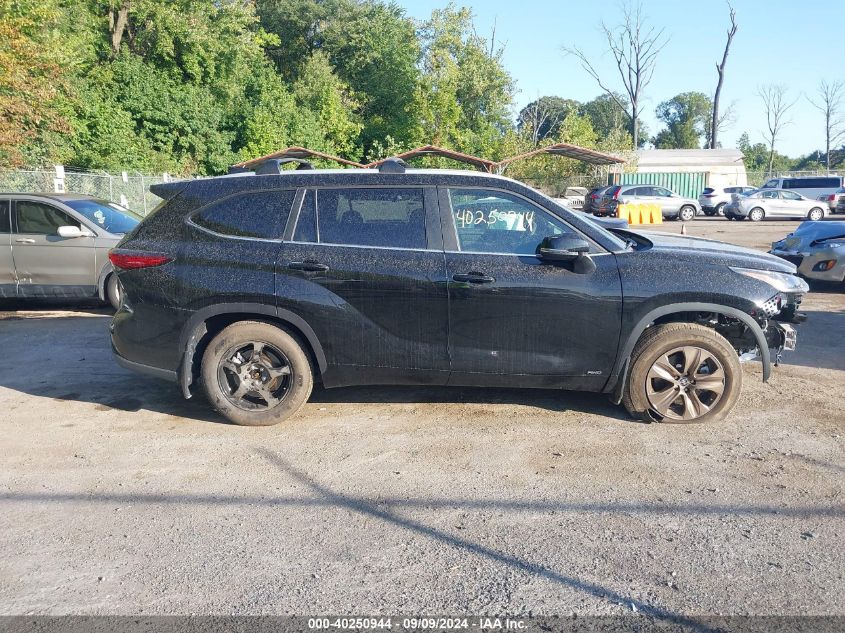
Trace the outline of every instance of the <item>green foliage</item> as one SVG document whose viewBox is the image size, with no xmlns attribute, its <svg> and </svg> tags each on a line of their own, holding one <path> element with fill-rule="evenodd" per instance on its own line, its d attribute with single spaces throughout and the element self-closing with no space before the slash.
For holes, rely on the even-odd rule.
<svg viewBox="0 0 845 633">
<path fill-rule="evenodd" d="M 677 95 L 671 99 L 659 104 L 656 111 L 658 117 L 667 127 L 659 132 L 654 140 L 655 147 L 662 149 L 689 149 L 702 147 L 702 138 L 706 135 L 712 112 L 712 103 L 708 96 L 700 92 L 688 92 Z"/>
<path fill-rule="evenodd" d="M 578 101 L 554 96 L 544 96 L 530 103 L 521 110 L 517 118 L 517 131 L 522 132 L 528 132 L 539 142 L 551 137 L 558 136 L 562 123 L 570 113 L 578 111 L 582 106 Z"/>
<path fill-rule="evenodd" d="M 760 142 L 752 144 L 747 133 L 743 133 L 737 143 L 737 148 L 741 150 L 743 154 L 743 158 L 746 169 L 750 172 L 760 172 L 767 171 L 769 166 L 769 158 L 770 148 L 764 143 Z M 788 171 L 795 168 L 795 161 L 786 156 L 775 152 L 774 156 L 773 167 L 773 171 Z"/>
<path fill-rule="evenodd" d="M 500 151 L 502 135 L 511 127 L 509 113 L 514 87 L 513 81 L 501 63 L 502 50 L 492 50 L 486 40 L 475 33 L 470 10 L 449 4 L 445 9 L 434 11 L 430 20 L 421 27 L 420 34 L 423 45 L 423 74 L 417 98 L 421 129 L 419 135 L 421 141 L 495 159 Z"/>
<path fill-rule="evenodd" d="M 603 139 L 613 139 L 608 147 L 619 149 L 630 149 L 633 145 L 631 121 L 626 109 L 629 103 L 627 97 L 619 93 L 614 93 L 614 98 L 607 94 L 603 94 L 582 105 L 579 113 L 588 117 L 596 134 Z M 647 138 L 648 131 L 644 123 L 640 120 L 639 124 L 640 138 Z M 620 102 L 625 108 L 620 107 Z"/>
</svg>

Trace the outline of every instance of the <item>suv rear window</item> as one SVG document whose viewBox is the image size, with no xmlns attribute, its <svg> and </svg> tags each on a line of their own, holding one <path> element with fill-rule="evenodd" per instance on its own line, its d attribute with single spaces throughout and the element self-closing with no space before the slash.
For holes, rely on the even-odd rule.
<svg viewBox="0 0 845 633">
<path fill-rule="evenodd" d="M 714 189 L 708 187 L 703 190 L 702 195 L 707 194 L 713 193 L 714 191 Z M 725 190 L 726 192 L 730 192 L 731 190 L 731 188 L 726 188 Z"/>
<path fill-rule="evenodd" d="M 290 212 L 295 194 L 294 190 L 276 190 L 238 194 L 218 201 L 201 210 L 191 218 L 194 223 L 211 231 L 228 236 L 270 239 L 281 238 L 282 229 Z"/>
<path fill-rule="evenodd" d="M 427 247 L 423 190 L 414 188 L 385 188 L 317 189 L 317 222 L 320 242 L 333 244 L 423 249 Z"/>
</svg>

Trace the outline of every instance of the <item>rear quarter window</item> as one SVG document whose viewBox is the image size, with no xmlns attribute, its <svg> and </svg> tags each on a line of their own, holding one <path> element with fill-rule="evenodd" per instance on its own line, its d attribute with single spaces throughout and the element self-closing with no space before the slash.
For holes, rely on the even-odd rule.
<svg viewBox="0 0 845 633">
<path fill-rule="evenodd" d="M 280 239 L 295 196 L 295 190 L 274 190 L 272 191 L 251 192 L 236 194 L 212 203 L 194 214 L 191 219 L 194 224 L 216 233 L 228 236 L 267 239 Z"/>
</svg>

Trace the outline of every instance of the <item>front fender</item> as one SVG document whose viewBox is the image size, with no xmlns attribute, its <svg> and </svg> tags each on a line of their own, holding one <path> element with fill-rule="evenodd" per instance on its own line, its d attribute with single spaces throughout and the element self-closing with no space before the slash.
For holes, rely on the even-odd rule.
<svg viewBox="0 0 845 633">
<path fill-rule="evenodd" d="M 714 313 L 737 319 L 744 323 L 752 333 L 759 349 L 763 370 L 763 381 L 767 383 L 771 373 L 771 360 L 768 343 L 761 327 L 750 315 L 736 308 L 717 304 L 698 302 L 686 302 L 665 305 L 653 309 L 644 315 L 634 326 L 625 339 L 611 375 L 603 390 L 604 393 L 613 393 L 615 402 L 617 396 L 621 402 L 621 388 L 625 381 L 629 366 L 629 359 L 638 340 L 647 327 L 657 319 L 674 313 L 695 312 Z"/>
</svg>

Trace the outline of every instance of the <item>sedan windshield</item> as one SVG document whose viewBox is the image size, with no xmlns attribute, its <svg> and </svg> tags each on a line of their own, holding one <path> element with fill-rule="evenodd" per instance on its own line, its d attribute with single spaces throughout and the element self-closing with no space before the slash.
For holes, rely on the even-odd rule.
<svg viewBox="0 0 845 633">
<path fill-rule="evenodd" d="M 111 202 L 94 199 L 65 200 L 65 204 L 84 216 L 96 225 L 113 234 L 123 234 L 129 232 L 141 221 L 142 217 L 136 213 Z"/>
</svg>

